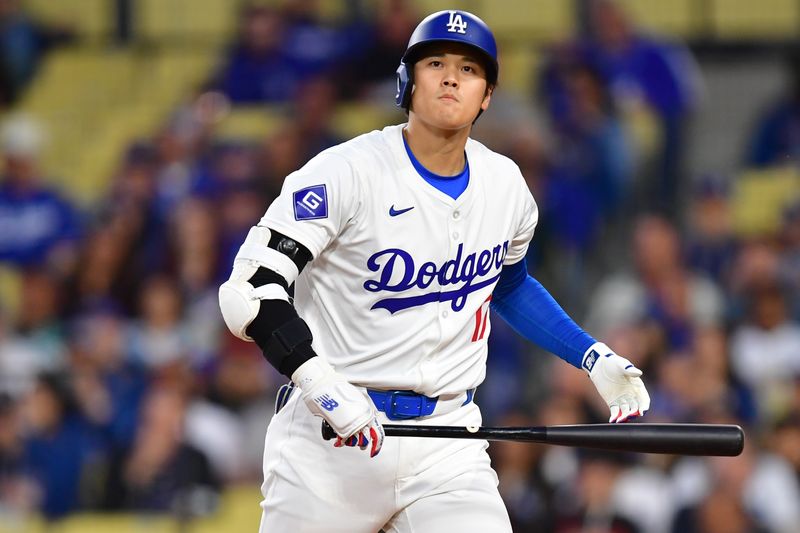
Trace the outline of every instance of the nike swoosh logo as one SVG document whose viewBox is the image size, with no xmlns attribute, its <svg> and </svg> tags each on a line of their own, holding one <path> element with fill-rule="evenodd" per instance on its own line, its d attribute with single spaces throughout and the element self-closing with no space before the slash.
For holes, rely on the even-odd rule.
<svg viewBox="0 0 800 533">
<path fill-rule="evenodd" d="M 409 211 L 413 209 L 415 207 L 413 206 L 404 209 L 396 210 L 395 211 L 394 205 L 392 205 L 389 210 L 389 215 L 393 217 L 400 215 Z"/>
</svg>

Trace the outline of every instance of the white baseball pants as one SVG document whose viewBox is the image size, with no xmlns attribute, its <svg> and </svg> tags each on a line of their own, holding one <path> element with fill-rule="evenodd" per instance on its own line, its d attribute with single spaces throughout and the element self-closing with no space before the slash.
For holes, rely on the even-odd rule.
<svg viewBox="0 0 800 533">
<path fill-rule="evenodd" d="M 313 416 L 301 400 L 299 392 L 295 390 L 288 402 L 272 420 L 268 428 L 265 445 L 261 533 L 376 533 L 382 529 L 387 533 L 433 533 L 442 531 L 512 533 L 508 515 L 497 489 L 497 477 L 491 466 L 486 450 L 488 442 L 481 440 L 387 437 L 378 456 L 370 458 L 368 452 L 355 448 L 333 448 L 333 441 L 324 441 L 321 436 L 321 418 Z M 403 422 L 413 424 L 444 425 L 480 425 L 480 410 L 473 402 L 451 412 Z M 392 423 L 380 412 L 382 423 Z"/>
</svg>

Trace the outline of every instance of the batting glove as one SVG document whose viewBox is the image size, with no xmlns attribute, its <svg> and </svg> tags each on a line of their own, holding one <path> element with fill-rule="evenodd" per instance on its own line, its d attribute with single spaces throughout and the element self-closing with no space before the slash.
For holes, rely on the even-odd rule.
<svg viewBox="0 0 800 533">
<path fill-rule="evenodd" d="M 363 450 L 369 448 L 371 458 L 380 452 L 384 437 L 384 430 L 377 418 L 374 405 L 365 391 L 350 384 L 342 375 L 337 373 L 327 362 L 317 356 L 308 360 L 292 374 L 292 381 L 302 390 L 302 399 L 312 413 L 323 418 L 333 429 L 338 437 L 334 446 L 357 446 Z"/>
<path fill-rule="evenodd" d="M 642 415 L 650 408 L 650 397 L 640 377 L 643 373 L 628 360 L 618 355 L 604 343 L 596 342 L 585 353 L 582 362 L 582 366 L 587 372 L 599 393 L 608 405 L 610 410 L 609 422 L 620 423 Z"/>
</svg>

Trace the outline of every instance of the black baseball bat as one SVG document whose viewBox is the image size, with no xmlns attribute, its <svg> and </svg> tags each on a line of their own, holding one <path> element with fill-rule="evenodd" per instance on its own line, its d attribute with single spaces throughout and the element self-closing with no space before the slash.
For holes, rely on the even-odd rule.
<svg viewBox="0 0 800 533">
<path fill-rule="evenodd" d="M 529 442 L 627 452 L 711 456 L 737 456 L 742 452 L 744 444 L 744 432 L 739 425 L 707 424 L 676 424 L 629 423 L 625 424 L 587 424 L 521 427 L 469 427 L 384 424 L 383 428 L 387 436 L 478 439 Z M 323 420 L 322 431 L 324 439 L 329 440 L 337 436 L 332 428 Z"/>
</svg>

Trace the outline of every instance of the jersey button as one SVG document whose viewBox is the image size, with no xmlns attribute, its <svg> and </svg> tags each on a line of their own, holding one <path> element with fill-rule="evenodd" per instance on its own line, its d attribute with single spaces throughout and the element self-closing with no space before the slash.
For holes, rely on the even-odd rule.
<svg viewBox="0 0 800 533">
<path fill-rule="evenodd" d="M 448 315 L 449 314 L 447 310 L 444 310 L 441 315 L 442 315 L 443 318 L 446 318 Z"/>
<path fill-rule="evenodd" d="M 453 216 L 454 219 L 458 219 L 460 216 L 460 211 L 454 211 L 452 216 Z"/>
<path fill-rule="evenodd" d="M 453 239 L 456 240 L 459 238 L 459 234 L 458 232 L 454 232 L 452 235 Z"/>
</svg>

